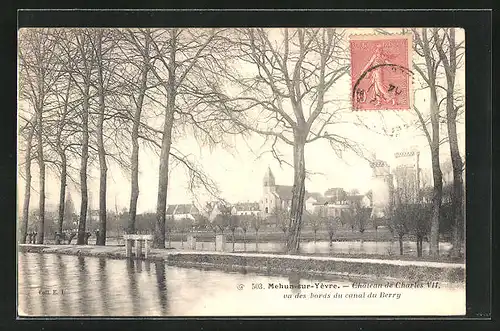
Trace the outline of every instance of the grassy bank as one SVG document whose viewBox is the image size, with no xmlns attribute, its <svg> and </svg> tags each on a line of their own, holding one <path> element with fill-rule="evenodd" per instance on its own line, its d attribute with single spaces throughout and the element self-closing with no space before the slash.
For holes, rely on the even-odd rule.
<svg viewBox="0 0 500 331">
<path fill-rule="evenodd" d="M 416 255 L 389 255 L 371 254 L 349 253 L 301 253 L 302 256 L 327 257 L 345 258 L 362 259 L 378 259 L 382 260 L 403 261 L 414 261 L 429 262 L 452 263 L 465 263 L 464 258 L 460 257 L 453 258 L 448 255 L 441 255 L 436 257 L 428 256 L 417 257 Z M 259 254 L 264 252 L 250 251 L 240 252 L 243 254 L 248 253 L 255 254 Z M 272 254 L 281 255 L 286 255 L 282 252 L 276 252 Z"/>
<path fill-rule="evenodd" d="M 336 275 L 350 277 L 365 277 L 399 279 L 411 281 L 425 282 L 431 280 L 438 280 L 444 282 L 455 283 L 464 281 L 465 272 L 463 268 L 452 268 L 428 266 L 408 264 L 394 264 L 386 263 L 382 260 L 373 262 L 367 262 L 359 258 L 340 259 L 334 258 L 326 259 L 316 258 L 302 259 L 298 260 L 293 258 L 285 257 L 281 258 L 273 257 L 263 254 L 260 256 L 240 254 L 229 254 L 225 255 L 209 254 L 171 254 L 168 260 L 176 265 L 199 265 L 218 266 L 216 265 L 244 267 L 247 270 L 252 270 L 271 273 L 276 272 L 290 272 L 307 273 L 321 275 Z"/>
<path fill-rule="evenodd" d="M 204 252 L 191 252 L 160 249 L 152 249 L 147 260 L 162 260 L 172 265 L 179 266 L 187 266 L 210 267 L 226 270 L 228 268 L 243 271 L 252 271 L 270 273 L 282 273 L 295 272 L 303 274 L 330 276 L 334 275 L 346 277 L 359 277 L 400 279 L 424 282 L 434 280 L 453 283 L 464 281 L 465 273 L 465 266 L 461 264 L 413 261 L 407 261 L 382 259 L 345 257 L 321 257 L 316 256 L 272 254 Z M 19 245 L 20 252 L 48 253 L 126 259 L 124 247 L 114 246 L 37 245 Z"/>
</svg>

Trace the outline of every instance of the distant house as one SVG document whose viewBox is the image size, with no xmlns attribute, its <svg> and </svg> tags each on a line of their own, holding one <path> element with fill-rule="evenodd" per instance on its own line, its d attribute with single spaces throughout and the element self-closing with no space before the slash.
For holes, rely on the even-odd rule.
<svg viewBox="0 0 500 331">
<path fill-rule="evenodd" d="M 331 188 L 326 191 L 325 190 L 324 196 L 332 201 L 345 201 L 347 197 L 347 194 L 343 188 Z"/>
<path fill-rule="evenodd" d="M 317 202 L 312 205 L 311 209 L 314 214 L 320 214 L 327 217 L 341 217 L 342 212 L 352 207 L 353 203 L 359 203 L 360 207 L 371 207 L 371 201 L 368 195 L 363 195 L 359 194 L 357 195 L 348 195 L 342 196 L 345 200 L 337 200 L 335 196 L 320 198 Z"/>
<path fill-rule="evenodd" d="M 320 202 L 321 198 L 315 198 L 312 196 L 310 196 L 306 199 L 305 204 L 305 210 L 311 213 L 313 213 L 315 210 L 315 206 L 317 206 Z"/>
<path fill-rule="evenodd" d="M 172 219 L 177 220 L 186 219 L 184 218 L 190 219 L 194 221 L 200 214 L 200 212 L 197 207 L 192 204 L 177 204 L 173 205 L 169 205 L 167 206 L 166 217 L 169 218 L 174 218 Z"/>
<path fill-rule="evenodd" d="M 231 210 L 231 214 L 236 215 L 248 215 L 259 216 L 260 214 L 260 208 L 259 203 L 255 202 L 248 202 L 244 203 L 237 203 L 233 205 Z"/>
<path fill-rule="evenodd" d="M 222 213 L 227 212 L 231 213 L 232 211 L 232 207 L 228 204 L 226 204 L 222 202 L 216 202 L 214 203 L 210 203 L 209 205 L 211 209 L 208 213 L 208 218 L 210 222 L 213 222 L 216 218 L 219 215 L 224 214 Z"/>
<path fill-rule="evenodd" d="M 359 203 L 359 206 L 362 207 L 370 207 L 371 205 L 371 201 L 369 197 L 366 195 L 359 194 L 355 195 L 351 195 L 347 196 L 346 200 L 347 200 L 349 204 Z"/>
</svg>

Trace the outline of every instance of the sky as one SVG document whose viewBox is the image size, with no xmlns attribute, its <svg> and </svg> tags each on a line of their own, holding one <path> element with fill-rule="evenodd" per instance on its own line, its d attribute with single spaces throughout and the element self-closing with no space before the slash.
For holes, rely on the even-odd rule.
<svg viewBox="0 0 500 331">
<path fill-rule="evenodd" d="M 261 154 L 270 148 L 269 144 L 262 146 L 263 138 L 255 135 L 244 141 L 242 137 L 228 137 L 233 148 L 227 149 L 218 146 L 211 150 L 202 148 L 193 137 L 183 137 L 176 144 L 181 150 L 191 154 L 214 181 L 218 183 L 223 198 L 231 202 L 259 201 L 262 193 L 262 179 L 268 167 L 273 171 L 278 185 L 293 185 L 293 169 L 285 164 L 282 168 L 270 153 Z M 364 146 L 372 155 L 394 165 L 394 154 L 415 145 L 421 152 L 421 167 L 430 169 L 429 147 L 423 134 L 410 129 L 402 129 L 398 137 L 391 137 L 373 132 L 379 132 L 384 125 L 389 129 L 402 125 L 407 121 L 414 119 L 414 115 L 407 111 L 378 111 L 368 112 L 346 113 L 346 118 L 351 119 L 357 114 L 371 130 L 346 125 L 337 129 L 339 133 L 344 133 Z M 306 181 L 306 189 L 310 192 L 324 193 L 330 187 L 341 187 L 347 190 L 356 189 L 363 193 L 369 191 L 372 172 L 368 161 L 346 152 L 341 160 L 325 141 L 318 140 L 306 146 L 306 169 L 313 174 Z M 139 180 L 140 192 L 138 203 L 138 212 L 153 212 L 156 208 L 159 160 L 155 152 L 142 148 L 140 152 Z M 130 175 L 117 168 L 115 164 L 110 164 L 108 174 L 108 194 L 107 201 L 109 210 L 120 210 L 128 208 L 130 196 Z M 211 198 L 201 191 L 196 192 L 195 197 L 187 188 L 188 178 L 184 169 L 179 165 L 170 173 L 167 203 L 171 204 L 209 201 Z M 48 173 L 46 187 L 47 197 L 46 210 L 56 210 L 59 193 L 59 179 L 52 173 Z M 92 169 L 89 187 L 91 208 L 98 209 L 98 169 Z M 38 208 L 38 189 L 37 166 L 33 163 L 32 176 L 31 208 Z M 336 88 L 336 93 L 348 99 L 350 91 L 350 79 L 347 74 Z M 428 91 L 418 91 L 415 97 L 415 103 L 422 109 L 426 108 L 428 97 Z M 465 126 L 463 123 L 458 126 L 461 155 L 465 156 Z M 79 189 L 73 185 L 69 186 L 76 211 L 79 210 Z M 293 160 L 292 147 L 282 144 L 280 149 L 288 163 Z M 20 210 L 24 191 L 24 180 L 18 176 L 18 205 Z M 373 29 L 353 29 L 349 33 L 373 34 Z M 465 74 L 462 68 L 457 77 L 458 84 L 464 87 Z M 449 158 L 449 149 L 446 143 L 441 149 L 444 159 Z M 463 32 L 459 32 L 456 39 L 463 38 Z"/>
</svg>

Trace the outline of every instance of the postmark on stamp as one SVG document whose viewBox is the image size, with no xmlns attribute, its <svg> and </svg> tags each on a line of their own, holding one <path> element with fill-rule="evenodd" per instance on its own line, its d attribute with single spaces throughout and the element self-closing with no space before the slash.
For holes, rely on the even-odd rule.
<svg viewBox="0 0 500 331">
<path fill-rule="evenodd" d="M 412 94 L 411 87 L 412 35 L 353 35 L 350 39 L 351 77 L 352 90 L 351 97 L 354 110 L 407 110 L 412 108 Z"/>
</svg>

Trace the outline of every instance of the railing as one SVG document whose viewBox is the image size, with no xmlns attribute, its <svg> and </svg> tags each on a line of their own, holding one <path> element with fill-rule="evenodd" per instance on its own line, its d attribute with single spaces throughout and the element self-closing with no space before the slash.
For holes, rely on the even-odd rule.
<svg viewBox="0 0 500 331">
<path fill-rule="evenodd" d="M 144 242 L 144 248 L 145 258 L 148 258 L 151 243 L 153 239 L 152 235 L 129 234 L 124 234 L 123 238 L 125 242 L 126 252 L 126 257 L 132 257 L 132 243 L 135 242 L 135 256 L 139 259 L 142 255 L 142 248 Z"/>
</svg>

